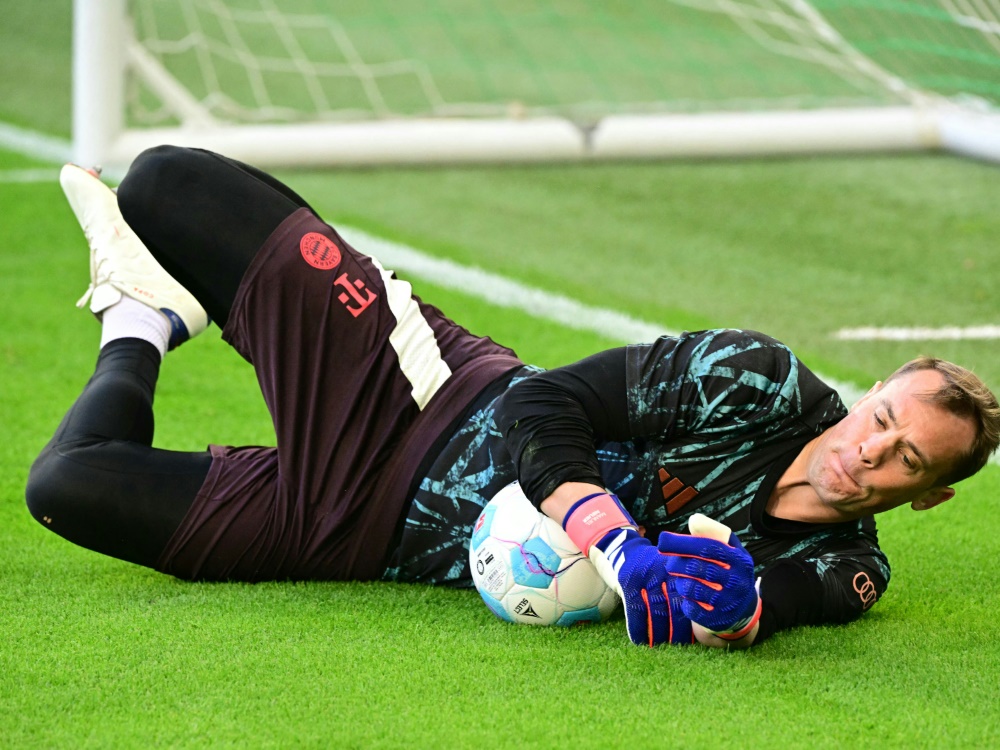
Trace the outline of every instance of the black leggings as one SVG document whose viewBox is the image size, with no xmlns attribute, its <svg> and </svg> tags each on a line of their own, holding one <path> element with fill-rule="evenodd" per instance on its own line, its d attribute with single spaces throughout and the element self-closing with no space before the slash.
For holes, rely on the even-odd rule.
<svg viewBox="0 0 1000 750">
<path fill-rule="evenodd" d="M 244 273 L 259 249 L 277 226 L 294 211 L 309 205 L 289 188 L 262 171 L 211 152 L 165 146 L 145 151 L 133 164 L 118 190 L 119 205 L 124 218 L 164 268 L 198 299 L 209 315 L 220 327 L 224 327 Z"/>
<path fill-rule="evenodd" d="M 95 372 L 32 467 L 25 492 L 29 509 L 39 522 L 77 545 L 152 568 L 193 502 L 206 477 L 212 459 L 207 452 L 179 452 L 153 448 L 153 398 L 161 357 L 152 344 L 136 339 L 122 339 L 109 343 L 99 354 Z M 147 150 L 135 161 L 117 192 L 121 213 L 163 267 L 197 298 L 218 326 L 224 326 L 245 270 L 270 234 L 287 216 L 306 204 L 298 195 L 269 175 L 241 163 L 204 151 L 165 146 Z"/>
</svg>

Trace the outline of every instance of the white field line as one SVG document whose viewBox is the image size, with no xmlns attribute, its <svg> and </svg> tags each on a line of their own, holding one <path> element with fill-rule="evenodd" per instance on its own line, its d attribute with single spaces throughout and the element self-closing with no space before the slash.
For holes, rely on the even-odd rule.
<svg viewBox="0 0 1000 750">
<path fill-rule="evenodd" d="M 651 341 L 662 335 L 676 335 L 676 331 L 612 310 L 588 305 L 554 293 L 528 286 L 484 270 L 429 256 L 409 246 L 372 235 L 356 228 L 338 225 L 338 230 L 352 245 L 379 258 L 386 266 L 404 270 L 428 281 L 499 306 L 523 310 L 532 316 L 556 322 L 572 329 L 591 332 L 622 343 L 638 343 Z M 849 406 L 866 392 L 854 384 L 842 382 L 820 375 L 829 384 L 837 390 Z"/>
<path fill-rule="evenodd" d="M 60 164 L 70 160 L 72 151 L 71 145 L 68 141 L 0 122 L 0 147 L 34 158 Z"/>
<path fill-rule="evenodd" d="M 673 333 L 659 326 L 636 319 L 620 312 L 588 305 L 561 295 L 528 286 L 499 275 L 474 267 L 464 266 L 449 260 L 429 256 L 409 246 L 378 237 L 356 228 L 337 224 L 338 230 L 350 243 L 368 254 L 374 255 L 386 264 L 416 275 L 434 284 L 472 296 L 502 307 L 520 309 L 532 315 L 556 322 L 574 329 L 590 331 L 618 341 L 644 342 L 653 340 L 661 335 Z"/>
<path fill-rule="evenodd" d="M 935 328 L 925 327 L 866 327 L 842 329 L 835 332 L 832 337 L 841 340 L 888 340 L 892 341 L 968 340 L 987 340 L 1000 339 L 1000 324 L 962 327 L 952 326 Z"/>
<path fill-rule="evenodd" d="M 0 183 L 33 183 L 54 182 L 58 177 L 58 169 L 48 168 L 0 170 Z"/>
</svg>

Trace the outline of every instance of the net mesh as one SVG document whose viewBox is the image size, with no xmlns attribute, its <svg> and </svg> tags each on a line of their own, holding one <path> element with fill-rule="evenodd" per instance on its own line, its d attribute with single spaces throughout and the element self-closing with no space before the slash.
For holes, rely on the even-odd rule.
<svg viewBox="0 0 1000 750">
<path fill-rule="evenodd" d="M 362 120 L 422 117 L 522 117 L 555 114 L 585 123 L 613 113 L 792 109 L 896 104 L 933 93 L 990 108 L 1000 103 L 1000 0 L 639 0 L 613 5 L 600 0 L 504 0 L 338 0 L 131 0 L 131 23 L 137 43 L 215 119 L 237 123 Z M 177 110 L 137 75 L 130 76 L 128 121 L 134 125 L 177 124 Z"/>
</svg>

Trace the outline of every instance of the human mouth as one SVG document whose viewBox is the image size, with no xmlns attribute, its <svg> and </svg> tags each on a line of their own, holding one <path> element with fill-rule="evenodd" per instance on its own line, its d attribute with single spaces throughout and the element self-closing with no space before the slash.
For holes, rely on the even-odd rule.
<svg viewBox="0 0 1000 750">
<path fill-rule="evenodd" d="M 860 484 L 854 478 L 850 472 L 844 464 L 842 457 L 837 453 L 833 453 L 831 457 L 831 462 L 834 472 L 838 477 L 842 483 L 854 489 L 860 490 Z"/>
</svg>

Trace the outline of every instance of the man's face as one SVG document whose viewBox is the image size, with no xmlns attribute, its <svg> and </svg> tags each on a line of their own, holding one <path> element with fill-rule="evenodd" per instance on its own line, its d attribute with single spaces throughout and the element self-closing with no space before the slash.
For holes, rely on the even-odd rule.
<svg viewBox="0 0 1000 750">
<path fill-rule="evenodd" d="M 851 409 L 847 417 L 819 436 L 807 464 L 808 481 L 823 503 L 844 520 L 862 517 L 909 503 L 917 510 L 929 508 L 951 498 L 953 490 L 937 485 L 939 477 L 951 469 L 957 458 L 968 451 L 976 437 L 973 423 L 916 397 L 920 394 L 937 392 L 944 383 L 942 374 L 932 370 L 921 370 L 899 377 L 884 385 L 879 383 Z"/>
</svg>

